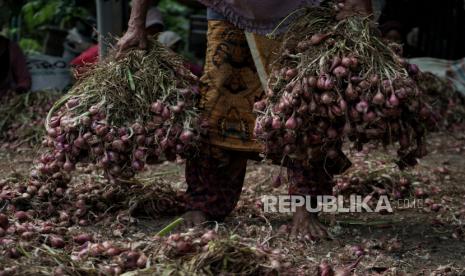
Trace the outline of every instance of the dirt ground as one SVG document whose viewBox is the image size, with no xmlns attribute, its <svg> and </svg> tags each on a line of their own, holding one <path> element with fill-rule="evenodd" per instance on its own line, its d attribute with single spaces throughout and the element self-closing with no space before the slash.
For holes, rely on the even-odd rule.
<svg viewBox="0 0 465 276">
<path fill-rule="evenodd" d="M 243 242 L 251 246 L 259 246 L 277 250 L 280 256 L 278 265 L 272 263 L 275 267 L 284 268 L 288 267 L 290 272 L 280 275 L 317 275 L 316 267 L 325 259 L 334 267 L 345 266 L 355 261 L 354 247 L 359 246 L 364 250 L 360 262 L 354 271 L 355 275 L 465 275 L 465 135 L 461 133 L 441 133 L 431 135 L 429 141 L 429 155 L 421 161 L 418 166 L 408 171 L 415 179 L 412 184 L 413 190 L 422 189 L 427 193 L 426 199 L 417 202 L 416 208 L 396 209 L 391 214 L 326 214 L 321 217 L 329 227 L 333 239 L 320 241 L 300 241 L 288 239 L 287 228 L 282 226 L 291 224 L 291 216 L 286 214 L 268 214 L 263 212 L 258 203 L 263 195 L 273 195 L 286 194 L 285 184 L 278 188 L 271 188 L 271 177 L 279 172 L 277 167 L 253 161 L 249 163 L 245 185 L 241 199 L 236 209 L 223 224 L 217 225 L 223 233 L 236 234 L 243 238 Z M 70 226 L 70 231 L 79 230 L 97 235 L 102 239 L 126 239 L 148 243 L 145 248 L 150 248 L 150 243 L 155 233 L 175 219 L 175 216 L 159 216 L 155 218 L 141 216 L 131 221 L 131 227 L 122 233 L 115 234 L 115 229 L 108 229 L 108 223 L 98 223 L 87 226 Z M 14 151 L 6 149 L 0 149 L 0 178 L 5 182 L 14 175 L 28 175 L 36 150 L 24 148 Z M 380 170 L 385 170 L 388 177 L 399 173 L 383 149 L 363 154 L 348 152 L 354 165 L 346 174 Z M 151 167 L 140 177 L 158 179 L 169 184 L 176 190 L 186 189 L 183 177 L 183 164 L 166 164 Z M 37 262 L 37 270 L 32 269 L 33 261 L 28 263 L 26 270 L 20 260 L 11 262 L 6 257 L 0 256 L 0 268 L 14 267 L 18 275 L 52 273 L 50 269 L 44 268 L 46 262 Z M 85 181 L 86 175 L 82 173 L 75 176 L 75 181 Z M 431 205 L 434 202 L 439 208 L 432 210 Z M 166 275 L 175 275 L 175 272 L 164 271 Z M 80 272 L 75 275 L 93 274 L 85 272 Z M 51 262 L 52 266 L 58 265 Z"/>
</svg>

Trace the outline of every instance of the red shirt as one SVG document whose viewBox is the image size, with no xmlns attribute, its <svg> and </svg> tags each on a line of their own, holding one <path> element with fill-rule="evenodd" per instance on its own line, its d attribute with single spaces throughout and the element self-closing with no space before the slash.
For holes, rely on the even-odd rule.
<svg viewBox="0 0 465 276">
<path fill-rule="evenodd" d="M 99 57 L 99 45 L 95 44 L 83 52 L 78 56 L 71 61 L 71 65 L 75 66 L 76 67 L 87 66 L 85 65 L 93 64 L 97 62 Z"/>
</svg>

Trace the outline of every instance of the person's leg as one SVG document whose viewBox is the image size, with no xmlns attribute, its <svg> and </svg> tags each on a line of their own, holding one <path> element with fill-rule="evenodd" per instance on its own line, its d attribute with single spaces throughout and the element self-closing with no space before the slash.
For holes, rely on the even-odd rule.
<svg viewBox="0 0 465 276">
<path fill-rule="evenodd" d="M 289 194 L 293 195 L 310 196 L 311 200 L 310 204 L 312 207 L 316 207 L 316 196 L 321 195 L 327 195 L 331 194 L 333 184 L 332 181 L 332 176 L 326 173 L 321 166 L 307 166 L 296 163 L 288 164 L 289 190 Z M 301 207 L 298 207 L 293 215 L 293 219 L 291 235 L 313 238 L 322 238 L 327 237 L 326 228 L 319 222 L 317 213 L 310 213 L 307 211 L 305 206 Z"/>
<path fill-rule="evenodd" d="M 287 164 L 289 180 L 290 181 L 289 192 L 292 195 L 297 195 L 310 196 L 312 207 L 316 207 L 316 196 L 321 195 L 331 195 L 333 186 L 333 175 L 343 173 L 351 164 L 350 162 L 340 149 L 341 144 L 340 143 L 330 148 L 322 148 L 316 149 L 315 158 L 306 164 L 291 161 Z M 322 238 L 327 237 L 327 232 L 325 227 L 319 222 L 317 213 L 309 213 L 305 207 L 298 207 L 293 216 L 292 236 L 307 236 L 311 238 Z"/>
<path fill-rule="evenodd" d="M 234 208 L 239 198 L 246 170 L 247 157 L 243 152 L 233 150 L 251 151 L 260 147 L 252 139 L 252 133 L 255 116 L 252 110 L 254 99 L 263 93 L 243 31 L 226 21 L 212 18 L 208 21 L 207 48 L 204 71 L 199 84 L 201 98 L 198 108 L 209 124 L 208 133 L 203 139 L 210 145 L 201 150 L 201 156 L 186 161 L 186 180 L 188 184 L 188 189 L 186 195 L 186 204 L 189 211 L 185 216 L 188 225 L 196 224 L 207 219 L 220 220 L 227 216 Z M 226 148 L 230 150 L 220 150 Z"/>
<path fill-rule="evenodd" d="M 185 196 L 185 203 L 188 211 L 185 216 L 186 224 L 192 226 L 200 223 L 206 220 L 222 220 L 233 211 L 239 199 L 241 192 L 246 170 L 247 163 L 247 159 L 241 152 L 228 151 L 212 146 L 206 146 L 207 150 L 202 151 L 203 155 L 187 161 L 186 166 L 186 180 L 188 187 Z"/>
</svg>

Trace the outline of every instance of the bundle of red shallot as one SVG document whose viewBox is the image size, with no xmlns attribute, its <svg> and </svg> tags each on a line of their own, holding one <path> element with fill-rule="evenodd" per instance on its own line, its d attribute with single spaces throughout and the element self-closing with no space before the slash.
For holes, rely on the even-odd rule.
<svg viewBox="0 0 465 276">
<path fill-rule="evenodd" d="M 423 121 L 430 116 L 430 108 L 422 100 L 422 93 L 416 83 L 415 79 L 419 71 L 417 66 L 408 63 L 399 56 L 399 46 L 395 44 L 387 44 L 378 37 L 375 27 L 369 19 L 354 16 L 337 22 L 333 11 L 323 8 L 311 8 L 301 18 L 291 25 L 284 37 L 283 47 L 280 56 L 274 64 L 269 80 L 266 98 L 256 103 L 254 107 L 258 115 L 256 120 L 255 133 L 257 139 L 265 144 L 266 154 L 280 154 L 296 160 L 311 160 L 316 151 L 312 148 L 324 146 L 328 149 L 326 158 L 334 158 L 338 155 L 331 148 L 345 138 L 349 138 L 360 150 L 363 144 L 371 140 L 382 140 L 386 145 L 398 141 L 400 145 L 398 152 L 400 159 L 398 164 L 402 167 L 416 164 L 416 158 L 426 155 Z"/>
<path fill-rule="evenodd" d="M 155 161 L 162 155 L 168 160 L 173 161 L 179 156 L 183 157 L 194 152 L 199 136 L 197 129 L 199 118 L 195 105 L 197 94 L 195 87 L 196 78 L 185 68 L 180 58 L 153 40 L 149 51 L 131 50 L 122 58 L 116 59 L 112 56 L 91 70 L 77 82 L 67 95 L 58 101 L 49 112 L 46 122 L 47 135 L 42 144 L 49 149 L 38 160 L 36 176 L 43 178 L 52 178 L 59 179 L 64 173 L 73 171 L 78 162 L 96 164 L 105 171 L 105 175 L 111 180 L 131 178 L 135 173 L 141 171 L 147 163 Z"/>
</svg>

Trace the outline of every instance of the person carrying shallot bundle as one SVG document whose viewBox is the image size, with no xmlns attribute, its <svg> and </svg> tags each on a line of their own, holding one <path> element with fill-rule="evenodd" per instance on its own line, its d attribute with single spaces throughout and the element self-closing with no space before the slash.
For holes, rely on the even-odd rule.
<svg viewBox="0 0 465 276">
<path fill-rule="evenodd" d="M 291 0 L 287 1 L 275 0 L 264 1 L 252 0 L 198 0 L 207 7 L 208 27 L 208 42 L 204 73 L 200 81 L 201 99 L 200 107 L 209 124 L 209 134 L 198 157 L 188 160 L 186 164 L 186 178 L 188 189 L 185 196 L 188 211 L 184 216 L 187 226 L 197 225 L 207 220 L 221 220 L 231 213 L 238 201 L 244 180 L 248 159 L 259 159 L 259 153 L 263 151 L 262 146 L 253 138 L 253 133 L 256 116 L 253 111 L 254 102 L 262 98 L 264 94 L 246 38 L 244 31 L 253 33 L 261 58 L 267 66 L 274 58 L 273 51 L 279 48 L 279 41 L 268 40 L 265 36 L 279 26 L 277 33 L 285 31 L 285 24 L 279 24 L 284 18 L 296 15 L 295 11 L 305 7 L 319 5 L 319 0 Z M 287 168 L 290 181 L 289 194 L 318 196 L 331 193 L 333 175 L 341 173 L 350 166 L 350 162 L 339 148 L 337 161 L 329 165 L 323 160 L 316 160 L 305 166 L 290 160 L 283 163 Z M 150 0 L 134 0 L 128 31 L 118 42 L 120 54 L 130 47 L 146 47 L 146 34 L 144 30 L 145 17 Z M 303 207 L 299 207 L 293 215 L 292 235 L 313 238 L 327 237 L 326 228 L 319 222 L 316 214 L 311 214 Z M 338 4 L 339 9 L 338 18 L 343 18 L 354 13 L 371 14 L 371 0 L 344 0 Z M 272 159 L 280 165 L 282 157 L 278 156 Z"/>
</svg>

